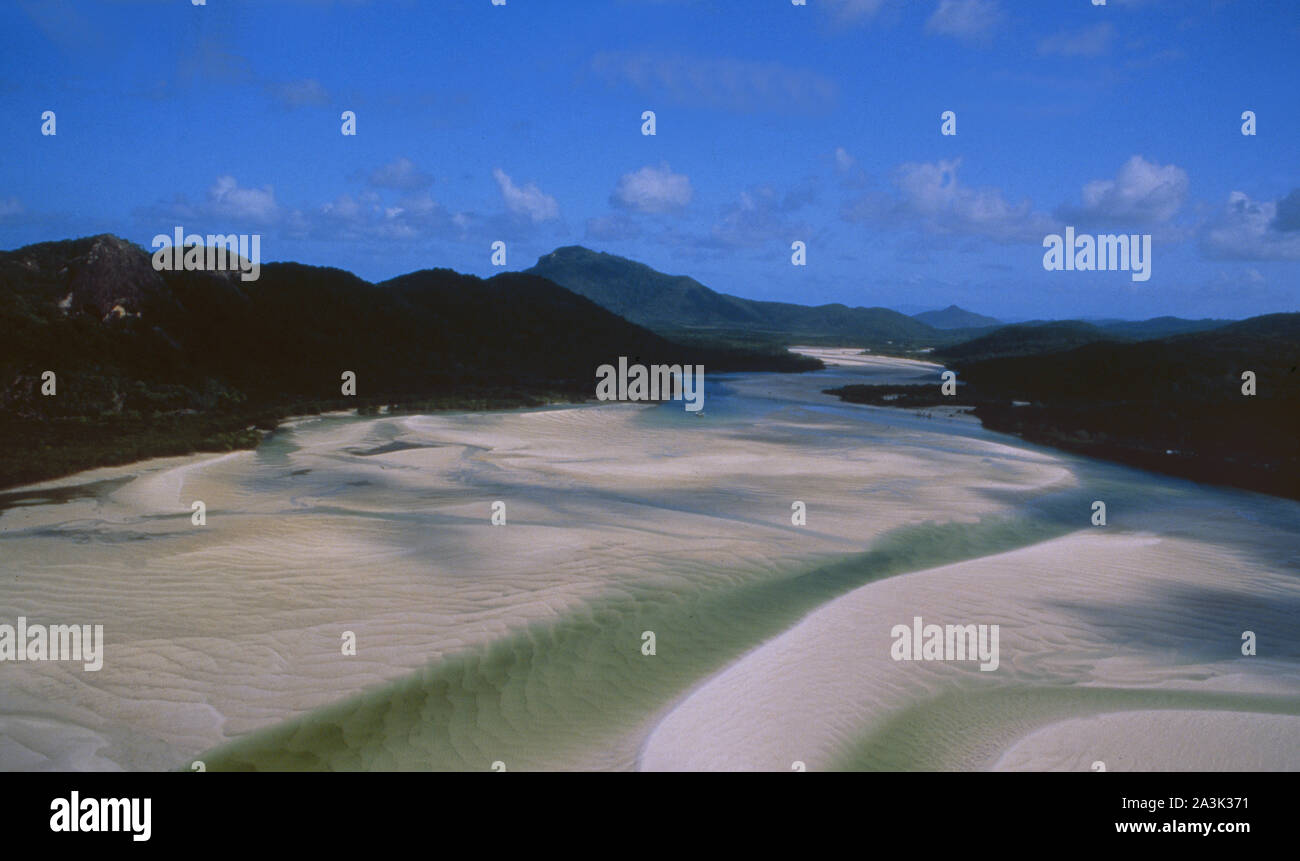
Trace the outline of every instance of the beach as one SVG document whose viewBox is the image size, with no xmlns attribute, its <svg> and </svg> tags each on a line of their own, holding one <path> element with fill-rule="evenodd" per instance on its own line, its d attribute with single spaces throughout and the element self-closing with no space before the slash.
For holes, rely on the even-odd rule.
<svg viewBox="0 0 1300 861">
<path fill-rule="evenodd" d="M 172 458 L 106 469 L 0 494 L 0 619 L 105 625 L 105 662 L 97 673 L 68 662 L 0 663 L 0 769 L 101 770 L 220 768 L 460 770 L 609 769 L 953 769 L 1195 769 L 1296 762 L 1300 713 L 1300 503 L 1209 487 L 1052 451 L 983 430 L 975 418 L 844 404 L 821 390 L 856 382 L 937 382 L 937 365 L 808 348 L 830 364 L 820 373 L 707 375 L 703 414 L 665 405 L 610 403 L 495 412 L 296 419 L 249 452 Z M 890 629 L 917 616 L 941 623 L 1000 625 L 1000 665 L 990 673 L 969 662 L 892 660 Z M 1214 755 L 1194 752 L 1228 735 L 1238 740 Z M 1107 525 L 1091 525 L 1093 501 L 1107 502 Z M 1257 635 L 1258 654 L 1241 654 L 1245 630 Z M 1173 726 L 1182 743 L 1147 743 Z M 191 522 L 194 501 L 206 504 L 206 525 Z"/>
</svg>

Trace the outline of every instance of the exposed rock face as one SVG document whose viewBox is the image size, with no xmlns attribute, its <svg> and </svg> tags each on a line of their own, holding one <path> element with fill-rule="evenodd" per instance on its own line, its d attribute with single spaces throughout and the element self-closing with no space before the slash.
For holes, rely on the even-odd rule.
<svg viewBox="0 0 1300 861">
<path fill-rule="evenodd" d="M 0 252 L 0 285 L 23 283 L 34 286 L 70 314 L 90 314 L 100 319 L 139 315 L 152 303 L 168 293 L 163 276 L 152 268 L 150 255 L 142 248 L 121 238 L 105 234 L 81 239 L 36 244 L 11 252 Z"/>
</svg>

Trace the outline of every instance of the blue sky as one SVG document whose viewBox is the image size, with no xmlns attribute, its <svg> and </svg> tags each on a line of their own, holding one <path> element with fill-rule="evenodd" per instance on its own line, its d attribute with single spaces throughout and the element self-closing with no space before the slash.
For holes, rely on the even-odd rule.
<svg viewBox="0 0 1300 861">
<path fill-rule="evenodd" d="M 110 231 L 146 246 L 159 232 L 262 233 L 262 258 L 338 266 L 375 281 L 434 265 L 491 276 L 490 244 L 506 241 L 509 269 L 523 269 L 558 245 L 578 244 L 630 257 L 741 296 L 816 304 L 882 305 L 912 312 L 954 304 L 1007 319 L 1051 317 L 1245 316 L 1300 308 L 1300 3 L 1282 0 L 946 0 L 617 0 L 423 0 L 207 0 L 11 0 L 0 10 L 0 248 Z M 1151 233 L 1154 245 L 1151 280 L 1135 283 L 1127 272 L 1045 272 L 1042 237 L 1068 226 L 1090 233 Z M 790 265 L 794 240 L 807 243 L 808 266 Z M 957 135 L 940 135 L 940 114 L 955 111 Z M 340 134 L 344 110 L 357 113 L 357 135 Z M 641 134 L 644 110 L 656 111 L 657 135 Z M 41 114 L 56 113 L 57 135 L 41 135 Z M 1240 133 L 1246 110 L 1257 114 L 1257 135 Z"/>
</svg>

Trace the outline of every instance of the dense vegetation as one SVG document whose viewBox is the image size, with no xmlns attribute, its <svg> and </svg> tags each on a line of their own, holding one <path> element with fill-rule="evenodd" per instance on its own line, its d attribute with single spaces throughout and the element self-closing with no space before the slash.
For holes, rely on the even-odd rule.
<svg viewBox="0 0 1300 861">
<path fill-rule="evenodd" d="M 751 300 L 716 292 L 690 277 L 666 275 L 636 261 L 571 245 L 545 255 L 527 272 L 539 275 L 588 298 L 609 311 L 676 341 L 706 340 L 748 345 L 772 343 L 861 347 L 879 354 L 913 356 L 932 350 L 939 354 L 986 335 L 995 340 L 973 349 L 986 355 L 1013 355 L 1069 348 L 1095 340 L 1139 340 L 1207 330 L 1226 324 L 1224 320 L 1185 320 L 1167 316 L 1145 321 L 1050 322 L 1038 321 L 999 328 L 1001 321 L 956 307 L 909 316 L 883 307 L 851 307 L 841 304 L 813 306 Z"/>
<path fill-rule="evenodd" d="M 1052 321 L 1034 321 L 1003 326 L 992 330 L 959 330 L 953 333 L 966 336 L 958 343 L 942 346 L 932 352 L 935 359 L 952 363 L 1065 351 L 1087 344 L 1100 342 L 1153 340 L 1183 334 L 1211 331 L 1232 324 L 1230 320 L 1213 319 L 1191 320 L 1166 316 L 1142 321 L 1126 321 L 1112 320 L 1088 322 L 1076 320 Z"/>
<path fill-rule="evenodd" d="M 1097 341 L 1066 351 L 986 358 L 982 351 L 950 363 L 961 382 L 956 397 L 942 397 L 938 386 L 850 386 L 829 391 L 849 401 L 904 407 L 946 404 L 972 405 L 987 428 L 1019 434 L 1030 440 L 1193 479 L 1300 498 L 1300 453 L 1296 441 L 1300 420 L 1300 314 L 1276 314 L 1240 321 L 1211 331 L 1140 342 Z M 1257 395 L 1242 395 L 1244 371 L 1255 372 Z"/>
<path fill-rule="evenodd" d="M 113 236 L 41 244 L 0 254 L 0 487 L 30 482 L 90 467 L 128 462 L 142 457 L 251 446 L 285 415 L 333 409 L 378 407 L 467 408 L 528 405 L 593 397 L 596 366 L 627 355 L 632 362 L 701 364 L 709 371 L 813 369 L 821 363 L 777 349 L 730 349 L 702 343 L 678 345 L 610 313 L 590 301 L 537 276 L 511 273 L 484 280 L 446 270 L 425 270 L 374 285 L 344 271 L 288 263 L 263 265 L 257 281 L 243 282 L 235 272 L 154 272 L 146 251 Z M 343 397 L 341 373 L 357 374 L 357 396 Z M 57 395 L 43 397 L 41 374 L 56 373 Z"/>
<path fill-rule="evenodd" d="M 963 309 L 955 305 L 951 305 L 944 309 L 924 312 L 912 315 L 913 318 L 937 329 L 975 329 L 996 327 L 1004 324 L 1000 320 Z"/>
<path fill-rule="evenodd" d="M 633 362 L 702 364 L 710 371 L 813 369 L 821 363 L 784 352 L 787 343 L 853 344 L 897 354 L 936 346 L 935 356 L 960 372 L 958 403 L 972 404 L 985 425 L 1037 441 L 1194 478 L 1300 498 L 1296 445 L 1300 314 L 1272 315 L 1226 325 L 1221 320 L 1071 321 L 943 331 L 885 309 L 756 302 L 716 293 L 688 278 L 666 276 L 631 261 L 578 248 L 560 249 L 533 268 L 576 284 L 573 292 L 536 274 L 510 273 L 484 280 L 442 269 L 424 270 L 374 285 L 344 271 L 288 263 L 263 265 L 258 281 L 242 282 L 236 273 L 154 272 L 145 251 L 116 237 L 100 236 L 0 252 L 0 488 L 146 457 L 252 446 L 284 416 L 334 409 L 389 410 L 478 409 L 585 400 L 593 396 L 595 367 L 626 355 Z M 835 392 L 848 400 L 904 406 L 951 403 L 933 387 L 847 387 Z M 1241 372 L 1257 374 L 1258 395 L 1241 395 Z M 357 374 L 357 396 L 341 395 L 341 372 Z M 57 396 L 41 396 L 43 371 L 57 374 Z M 654 333 L 613 313 L 620 310 L 660 330 Z"/>
<path fill-rule="evenodd" d="M 636 261 L 571 245 L 544 256 L 527 272 L 544 277 L 594 301 L 601 306 L 633 322 L 676 338 L 684 332 L 696 332 L 724 338 L 774 337 L 788 343 L 859 346 L 881 351 L 904 352 L 956 341 L 955 337 L 898 312 L 883 308 L 853 308 L 840 304 L 813 306 L 750 300 L 717 292 L 688 277 L 666 275 Z"/>
<path fill-rule="evenodd" d="M 1110 320 L 1094 321 L 1094 324 L 1113 337 L 1143 340 L 1217 329 L 1232 323 L 1232 320 L 1208 318 L 1196 320 L 1192 320 L 1168 316 L 1162 316 L 1140 321 Z"/>
<path fill-rule="evenodd" d="M 1110 340 L 1105 332 L 1093 325 L 1077 321 L 1021 324 L 1008 325 L 976 336 L 965 342 L 940 348 L 933 353 L 937 360 L 954 364 L 996 358 L 1033 355 L 1042 353 L 1068 350 L 1091 343 Z"/>
</svg>

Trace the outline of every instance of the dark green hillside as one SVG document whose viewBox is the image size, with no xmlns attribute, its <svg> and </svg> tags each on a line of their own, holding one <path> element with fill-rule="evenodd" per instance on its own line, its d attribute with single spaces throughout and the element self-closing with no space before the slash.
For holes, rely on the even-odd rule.
<svg viewBox="0 0 1300 861">
<path fill-rule="evenodd" d="M 943 399 L 937 385 L 910 387 L 849 386 L 834 392 L 853 402 L 915 406 L 943 403 L 973 405 L 985 426 L 1082 453 L 1195 479 L 1300 499 L 1300 448 L 1296 444 L 1300 415 L 1300 314 L 1275 314 L 1245 320 L 1210 331 L 1140 342 L 1093 342 L 1069 351 L 951 361 L 961 383 L 957 396 Z M 1242 395 L 1244 371 L 1256 374 L 1257 395 Z M 901 395 L 886 401 L 883 394 Z"/>
<path fill-rule="evenodd" d="M 1197 320 L 1184 319 L 1170 316 L 1164 316 L 1141 321 L 1112 321 L 1094 324 L 1108 334 L 1122 338 L 1143 340 L 1217 329 L 1234 322 L 1230 320 L 1205 318 Z"/>
<path fill-rule="evenodd" d="M 1003 325 L 1002 321 L 995 318 L 975 313 L 959 307 L 954 304 L 944 309 L 924 312 L 912 315 L 915 319 L 935 328 L 947 330 L 954 329 L 985 329 Z"/>
<path fill-rule="evenodd" d="M 625 355 L 635 362 L 704 365 L 706 370 L 811 370 L 821 363 L 776 349 L 727 349 L 703 343 L 679 346 L 541 277 L 513 272 L 485 280 L 442 269 L 420 271 L 376 285 L 343 271 L 291 263 L 264 264 L 258 280 L 244 283 L 235 272 L 154 272 L 146 251 L 114 236 L 99 236 L 0 252 L 0 486 L 30 482 L 85 468 L 154 456 L 252 445 L 285 414 L 334 409 L 416 404 L 420 408 L 516 406 L 593 397 L 596 367 Z M 41 373 L 48 370 L 57 374 L 57 396 L 41 396 Z M 341 372 L 357 373 L 357 397 L 341 396 Z"/>
<path fill-rule="evenodd" d="M 527 272 L 545 277 L 638 324 L 673 337 L 694 331 L 731 339 L 772 339 L 787 343 L 843 345 L 901 352 L 953 342 L 954 338 L 915 319 L 889 309 L 854 307 L 838 304 L 815 306 L 750 300 L 713 291 L 691 278 L 664 274 L 636 261 L 571 245 L 544 256 Z"/>
<path fill-rule="evenodd" d="M 1190 320 L 1166 316 L 1140 321 L 1031 321 L 1004 326 L 991 331 L 963 329 L 949 332 L 956 340 L 935 350 L 935 356 L 949 362 L 968 361 L 1070 350 L 1085 344 L 1104 341 L 1126 342 L 1157 339 L 1219 329 L 1233 321 L 1214 319 Z"/>
<path fill-rule="evenodd" d="M 1050 323 L 1008 325 L 957 344 L 941 347 L 935 351 L 935 357 L 949 363 L 1028 355 L 1072 349 L 1085 344 L 1111 339 L 1105 333 L 1093 325 L 1076 321 Z"/>
</svg>

